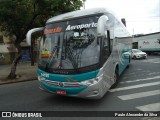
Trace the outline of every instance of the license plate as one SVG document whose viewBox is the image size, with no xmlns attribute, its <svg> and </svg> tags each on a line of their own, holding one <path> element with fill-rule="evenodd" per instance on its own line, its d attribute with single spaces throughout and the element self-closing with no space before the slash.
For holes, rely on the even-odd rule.
<svg viewBox="0 0 160 120">
<path fill-rule="evenodd" d="M 60 95 L 67 95 L 66 91 L 58 90 L 56 90 L 56 93 Z"/>
</svg>

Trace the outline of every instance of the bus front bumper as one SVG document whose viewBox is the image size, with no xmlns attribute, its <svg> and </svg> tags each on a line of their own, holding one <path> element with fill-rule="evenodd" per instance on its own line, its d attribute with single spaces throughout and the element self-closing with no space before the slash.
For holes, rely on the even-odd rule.
<svg viewBox="0 0 160 120">
<path fill-rule="evenodd" d="M 101 79 L 103 79 L 103 75 L 102 75 L 98 77 L 93 79 L 87 80 L 80 82 L 63 82 L 53 81 L 49 80 L 41 79 L 41 77 L 38 77 L 38 78 L 40 85 L 40 89 L 44 91 L 56 94 L 60 94 L 60 95 L 76 97 L 83 98 L 94 99 L 98 99 L 102 98 L 105 93 L 110 87 L 110 85 L 106 86 L 105 85 L 105 89 L 103 86 L 104 86 L 103 80 Z"/>
</svg>

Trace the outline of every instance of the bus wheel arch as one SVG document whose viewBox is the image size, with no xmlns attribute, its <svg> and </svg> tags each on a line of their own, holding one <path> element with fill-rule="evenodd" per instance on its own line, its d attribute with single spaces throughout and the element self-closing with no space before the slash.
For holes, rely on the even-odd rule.
<svg viewBox="0 0 160 120">
<path fill-rule="evenodd" d="M 120 66 L 116 65 L 114 74 L 113 78 L 114 80 L 113 86 L 112 84 L 111 88 L 115 88 L 117 85 L 119 79 L 119 75 L 118 70 L 119 72 L 119 67 Z"/>
<path fill-rule="evenodd" d="M 116 67 L 114 75 L 116 75 L 117 79 L 116 77 L 116 83 L 119 79 L 119 66 L 117 64 Z"/>
</svg>

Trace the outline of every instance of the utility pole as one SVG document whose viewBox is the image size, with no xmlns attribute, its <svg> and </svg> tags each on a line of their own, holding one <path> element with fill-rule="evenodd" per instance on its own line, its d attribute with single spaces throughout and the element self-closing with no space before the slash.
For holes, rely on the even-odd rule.
<svg viewBox="0 0 160 120">
<path fill-rule="evenodd" d="M 134 20 L 133 22 L 133 36 L 134 34 Z"/>
<path fill-rule="evenodd" d="M 86 0 L 83 0 L 83 7 L 85 10 L 85 4 Z"/>
</svg>

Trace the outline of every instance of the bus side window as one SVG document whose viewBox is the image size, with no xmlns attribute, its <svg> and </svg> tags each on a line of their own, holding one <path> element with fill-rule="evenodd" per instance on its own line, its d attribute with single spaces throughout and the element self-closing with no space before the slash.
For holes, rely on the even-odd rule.
<svg viewBox="0 0 160 120">
<path fill-rule="evenodd" d="M 107 32 L 108 31 L 105 31 L 105 35 L 103 43 L 102 56 L 103 54 L 103 60 L 106 61 L 109 56 L 109 51 L 108 40 L 107 35 L 108 37 Z"/>
<path fill-rule="evenodd" d="M 108 50 L 107 49 L 108 47 L 107 41 L 108 43 L 107 38 L 107 31 L 105 31 L 104 44 L 104 49 Z"/>
</svg>

